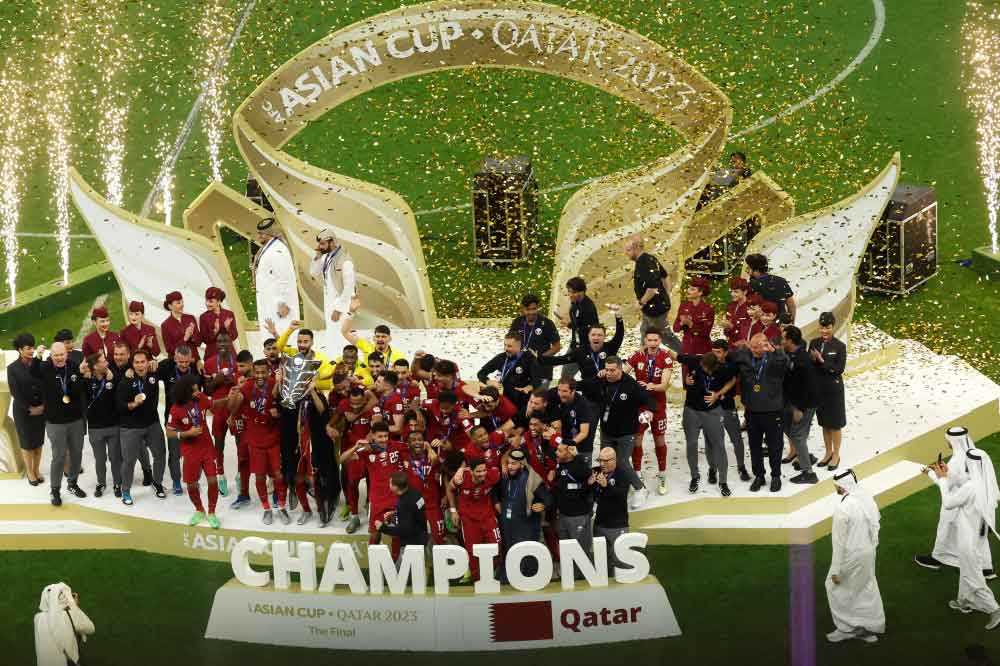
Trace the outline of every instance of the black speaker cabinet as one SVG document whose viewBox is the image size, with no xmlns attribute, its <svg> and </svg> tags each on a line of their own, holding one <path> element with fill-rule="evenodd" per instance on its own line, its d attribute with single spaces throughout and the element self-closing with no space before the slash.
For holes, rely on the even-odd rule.
<svg viewBox="0 0 1000 666">
<path fill-rule="evenodd" d="M 711 245 L 701 249 L 686 261 L 685 270 L 689 273 L 698 275 L 723 277 L 729 275 L 741 266 L 747 248 L 750 242 L 760 230 L 760 224 L 758 218 L 754 217 L 747 220 L 741 225 Z"/>
<path fill-rule="evenodd" d="M 481 263 L 517 263 L 527 259 L 529 250 L 528 234 L 537 222 L 538 210 L 538 187 L 531 161 L 526 157 L 517 156 L 508 159 L 486 158 L 481 169 L 474 175 L 473 188 L 475 259 Z"/>
<path fill-rule="evenodd" d="M 937 274 L 937 235 L 938 207 L 935 188 L 931 187 L 899 183 L 866 249 L 859 272 L 859 283 L 864 290 L 904 296 Z"/>
</svg>

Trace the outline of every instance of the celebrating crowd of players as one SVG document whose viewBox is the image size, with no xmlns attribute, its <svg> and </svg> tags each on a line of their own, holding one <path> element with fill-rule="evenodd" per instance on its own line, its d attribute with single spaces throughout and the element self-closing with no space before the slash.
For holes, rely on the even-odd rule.
<svg viewBox="0 0 1000 666">
<path fill-rule="evenodd" d="M 725 436 L 731 440 L 740 476 L 755 492 L 765 486 L 764 439 L 772 477 L 770 491 L 780 490 L 781 462 L 802 468 L 794 483 L 816 482 L 804 438 L 818 408 L 828 453 L 820 464 L 834 470 L 839 463 L 839 431 L 843 424 L 843 345 L 832 336 L 832 315 L 821 316 L 822 336 L 806 347 L 794 322 L 795 300 L 786 281 L 768 274 L 764 257 L 748 256 L 751 281 L 736 278 L 721 326 L 725 339 L 712 340 L 716 310 L 706 300 L 711 285 L 702 278 L 693 279 L 671 329 L 665 327 L 669 301 L 663 269 L 634 239 L 626 251 L 636 263 L 636 306 L 644 313 L 639 350 L 627 358 L 619 356 L 625 333 L 620 305 L 608 305 L 616 323 L 610 336 L 580 277 L 567 282 L 570 311 L 557 322 L 570 330 L 569 348 L 563 353 L 557 324 L 540 313 L 538 296 L 526 295 L 498 354 L 478 370 L 476 385 L 464 383 L 455 361 L 419 351 L 410 359 L 393 347 L 389 327 L 377 326 L 372 341 L 356 336 L 345 316 L 342 329 L 349 344 L 335 360 L 314 347 L 314 334 L 297 322 L 264 341 L 261 358 L 235 348 L 239 337 L 232 312 L 221 307 L 226 295 L 214 287 L 206 292 L 206 310 L 196 321 L 176 291 L 165 296 L 166 319 L 160 326 L 165 359 L 155 329 L 144 322 L 145 304 L 130 303 L 128 326 L 115 334 L 105 308 L 93 310 L 94 329 L 77 352 L 71 339 L 54 342 L 46 360 L 29 333 L 14 340 L 20 357 L 7 370 L 29 484 L 40 485 L 39 455 L 46 436 L 53 446 L 49 476 L 52 504 L 60 506 L 63 475 L 71 495 L 86 497 L 79 484 L 85 431 L 94 451 L 95 497 L 105 494 L 110 466 L 113 495 L 132 506 L 135 464 L 158 498 L 167 498 L 164 476 L 169 469 L 173 495 L 188 494 L 195 511 L 189 523 L 219 527 L 218 498 L 233 493 L 232 510 L 251 506 L 251 479 L 266 523 L 289 522 L 330 524 L 339 503 L 348 534 L 360 529 L 364 481 L 370 542 L 390 534 L 395 545 L 445 541 L 453 531 L 471 552 L 475 543 L 515 543 L 543 538 L 557 558 L 558 539 L 575 538 L 588 549 L 594 533 L 612 541 L 628 529 L 628 505 L 640 507 L 648 495 L 642 473 L 644 432 L 651 431 L 657 467 L 657 492 L 667 494 L 666 401 L 675 364 L 680 366 L 685 397 L 683 423 L 693 493 L 700 487 L 699 435 L 704 437 L 709 482 L 729 497 Z M 283 357 L 299 354 L 321 361 L 320 370 L 297 405 L 282 404 Z M 228 487 L 223 454 L 234 439 L 239 463 L 234 488 Z M 746 470 L 742 428 L 747 429 L 753 476 Z M 782 461 L 782 430 L 789 439 L 792 454 Z M 738 392 L 746 409 L 744 426 L 735 408 Z M 159 410 L 161 384 L 165 403 L 162 422 Z M 553 367 L 562 366 L 561 378 L 553 382 Z M 202 477 L 206 480 L 207 508 L 202 498 Z"/>
</svg>

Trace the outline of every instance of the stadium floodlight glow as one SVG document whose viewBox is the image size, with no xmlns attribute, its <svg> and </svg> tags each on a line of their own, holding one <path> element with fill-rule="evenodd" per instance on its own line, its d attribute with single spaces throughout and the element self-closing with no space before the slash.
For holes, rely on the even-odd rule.
<svg viewBox="0 0 1000 666">
<path fill-rule="evenodd" d="M 63 286 L 68 284 L 70 250 L 69 167 L 70 169 L 72 118 L 70 104 L 70 85 L 72 80 L 70 74 L 72 39 L 75 22 L 70 15 L 71 4 L 67 2 L 62 11 L 62 22 L 58 34 L 50 36 L 52 50 L 49 55 L 50 70 L 47 82 L 48 91 L 45 106 L 45 119 L 49 134 L 48 151 L 48 161 L 52 194 L 56 217 L 56 234 L 58 245 L 59 263 L 62 273 Z"/>
<path fill-rule="evenodd" d="M 968 103 L 977 121 L 978 148 L 980 169 L 986 195 L 987 210 L 992 254 L 997 255 L 999 250 L 997 225 L 1000 208 L 1000 11 L 994 8 L 987 9 L 977 2 L 968 2 L 964 28 L 966 57 L 969 67 L 967 81 Z"/>
<path fill-rule="evenodd" d="M 16 288 L 20 248 L 17 233 L 25 176 L 24 151 L 20 144 L 24 133 L 24 89 L 20 67 L 9 57 L 0 73 L 0 98 L 5 100 L 4 114 L 0 114 L 0 181 L 3 185 L 0 189 L 0 228 L 2 232 L 7 284 L 10 296 L 10 306 L 16 305 Z"/>
<path fill-rule="evenodd" d="M 225 90 L 228 84 L 227 65 L 229 51 L 228 44 L 230 29 L 225 8 L 221 2 L 209 2 L 197 29 L 200 42 L 198 64 L 198 79 L 202 81 L 202 89 L 204 96 L 204 112 L 202 116 L 202 126 L 207 142 L 212 179 L 217 182 L 223 180 L 221 155 L 227 112 Z"/>
</svg>

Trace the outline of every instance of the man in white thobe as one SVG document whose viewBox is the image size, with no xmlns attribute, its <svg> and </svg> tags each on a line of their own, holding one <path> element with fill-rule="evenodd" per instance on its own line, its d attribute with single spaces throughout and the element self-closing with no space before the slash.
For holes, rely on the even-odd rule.
<svg viewBox="0 0 1000 666">
<path fill-rule="evenodd" d="M 877 635 L 885 632 L 885 614 L 876 576 L 876 551 L 879 537 L 880 513 L 874 499 L 858 482 L 853 470 L 849 469 L 834 476 L 835 487 L 841 500 L 833 514 L 832 538 L 833 554 L 830 570 L 825 584 L 835 630 L 826 636 L 831 643 L 855 638 L 871 643 L 878 641 Z"/>
<path fill-rule="evenodd" d="M 79 608 L 76 594 L 65 583 L 57 583 L 45 587 L 42 592 L 38 612 L 34 617 L 35 645 L 38 666 L 63 666 L 80 662 L 79 641 L 85 641 L 87 636 L 95 633 L 94 624 L 86 614 Z"/>
<path fill-rule="evenodd" d="M 311 263 L 310 272 L 313 277 L 321 281 L 323 286 L 325 331 L 324 336 L 325 352 L 332 358 L 339 357 L 348 343 L 341 332 L 341 319 L 351 311 L 352 301 L 356 295 L 356 277 L 354 264 L 344 247 L 339 244 L 332 229 L 324 229 L 317 237 L 316 253 Z"/>
<path fill-rule="evenodd" d="M 990 531 L 995 531 L 995 517 L 998 495 L 996 480 L 992 462 L 985 452 L 973 448 L 967 452 L 963 464 L 934 464 L 925 471 L 941 490 L 943 506 L 956 511 L 956 544 L 959 563 L 959 586 L 957 598 L 948 603 L 951 608 L 963 613 L 981 611 L 990 617 L 985 629 L 993 629 L 1000 625 L 1000 608 L 983 575 L 980 557 L 981 541 L 987 539 Z"/>
<path fill-rule="evenodd" d="M 290 249 L 281 237 L 275 218 L 269 218 L 257 223 L 257 241 L 261 246 L 254 259 L 253 272 L 256 294 L 258 324 L 267 331 L 271 328 L 284 332 L 292 321 L 298 319 L 300 306 L 297 285 L 296 271 Z"/>
<path fill-rule="evenodd" d="M 914 561 L 922 567 L 938 571 L 942 566 L 959 567 L 956 541 L 957 537 L 956 517 L 957 510 L 946 509 L 942 504 L 933 552 L 929 555 L 916 555 Z M 949 462 L 952 467 L 964 465 L 966 452 L 973 448 L 974 444 L 965 427 L 955 426 L 946 430 L 946 441 L 953 454 Z M 981 545 L 980 558 L 984 576 L 988 581 L 996 577 L 993 568 L 991 552 L 988 540 L 984 540 Z"/>
</svg>

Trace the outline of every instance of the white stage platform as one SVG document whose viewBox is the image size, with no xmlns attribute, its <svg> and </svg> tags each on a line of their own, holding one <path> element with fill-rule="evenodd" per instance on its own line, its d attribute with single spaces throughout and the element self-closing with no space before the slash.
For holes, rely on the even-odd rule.
<svg viewBox="0 0 1000 666">
<path fill-rule="evenodd" d="M 962 423 L 978 438 L 1000 430 L 1000 387 L 958 358 L 937 355 L 914 341 L 896 341 L 873 327 L 860 325 L 853 328 L 846 385 L 848 425 L 844 430 L 841 470 L 853 466 L 884 506 L 929 485 L 919 474 L 920 467 L 946 448 L 942 431 L 952 424 Z M 293 524 L 264 526 L 260 521 L 261 508 L 251 485 L 252 506 L 237 511 L 230 508 L 236 464 L 235 445 L 228 447 L 226 465 L 231 495 L 220 500 L 221 531 L 212 531 L 206 524 L 192 529 L 185 523 L 193 510 L 186 494 L 157 499 L 149 487 L 133 487 L 134 506 L 126 507 L 108 491 L 104 497 L 79 500 L 63 492 L 64 507 L 50 507 L 48 483 L 33 488 L 21 478 L 0 479 L 0 532 L 14 548 L 133 548 L 193 557 L 226 560 L 228 548 L 239 538 L 253 534 L 322 543 L 339 538 L 355 542 L 359 550 L 366 534 L 347 535 L 340 520 L 321 530 L 314 520 L 302 528 L 294 523 L 299 511 L 292 512 Z M 689 474 L 680 426 L 680 402 L 671 402 L 668 415 L 668 494 L 659 497 L 653 490 L 643 508 L 631 514 L 631 527 L 649 532 L 652 543 L 807 543 L 827 533 L 835 499 L 829 471 L 818 470 L 822 482 L 812 487 L 786 483 L 795 470 L 786 465 L 782 491 L 752 493 L 738 477 L 731 447 L 729 451 L 731 498 L 721 498 L 717 486 L 707 485 L 707 469 L 702 455 L 702 486 L 696 494 L 688 493 Z M 457 361 L 467 379 L 500 347 L 503 329 L 395 331 L 393 345 L 410 354 L 419 348 Z M 80 486 L 91 494 L 96 483 L 92 452 L 86 443 Z M 651 440 L 647 434 L 643 474 L 651 489 L 655 487 L 656 465 Z M 810 438 L 810 450 L 821 458 L 823 450 L 821 431 L 815 423 Z M 623 354 L 635 347 L 637 335 L 629 334 Z M 42 472 L 48 478 L 48 446 Z"/>
</svg>

